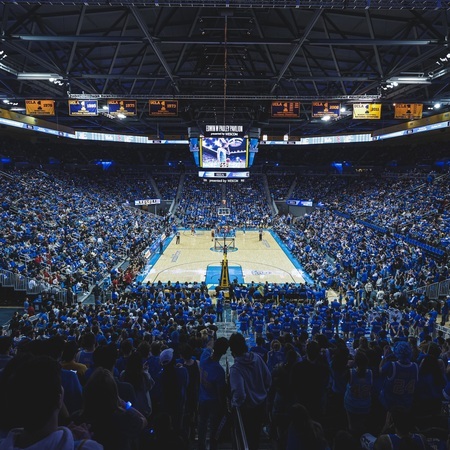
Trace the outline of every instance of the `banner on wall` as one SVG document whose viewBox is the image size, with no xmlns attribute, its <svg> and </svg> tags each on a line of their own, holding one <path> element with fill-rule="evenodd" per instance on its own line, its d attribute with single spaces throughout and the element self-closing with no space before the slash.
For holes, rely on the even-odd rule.
<svg viewBox="0 0 450 450">
<path fill-rule="evenodd" d="M 336 102 L 322 102 L 316 101 L 318 102 L 312 102 L 312 117 L 319 118 L 325 116 L 329 116 L 333 118 L 338 118 L 340 115 L 340 103 Z"/>
<path fill-rule="evenodd" d="M 272 118 L 298 118 L 300 115 L 300 102 L 292 101 L 272 101 L 271 106 L 271 114 Z"/>
<path fill-rule="evenodd" d="M 154 205 L 159 204 L 161 203 L 161 199 L 144 199 L 140 200 L 135 200 L 134 202 L 135 206 Z"/>
<path fill-rule="evenodd" d="M 113 115 L 122 114 L 126 116 L 137 116 L 137 100 L 108 100 L 108 112 Z"/>
<path fill-rule="evenodd" d="M 69 116 L 98 116 L 98 100 L 68 100 L 69 112 Z"/>
<path fill-rule="evenodd" d="M 26 115 L 39 116 L 37 115 L 54 116 L 55 114 L 55 104 L 54 100 L 25 100 L 26 110 Z"/>
<path fill-rule="evenodd" d="M 394 118 L 397 119 L 421 119 L 423 110 L 423 104 L 395 104 L 395 113 Z"/>
<path fill-rule="evenodd" d="M 149 100 L 149 116 L 159 117 L 164 116 L 162 117 L 178 116 L 178 100 Z"/>
<path fill-rule="evenodd" d="M 363 104 L 353 104 L 353 119 L 381 119 L 381 104 L 369 103 Z"/>
</svg>

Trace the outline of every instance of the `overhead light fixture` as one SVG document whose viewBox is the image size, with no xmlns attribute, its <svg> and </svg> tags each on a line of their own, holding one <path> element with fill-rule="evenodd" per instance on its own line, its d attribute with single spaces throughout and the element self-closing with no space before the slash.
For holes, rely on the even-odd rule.
<svg viewBox="0 0 450 450">
<path fill-rule="evenodd" d="M 433 105 L 434 109 L 440 109 L 441 107 L 441 103 L 437 102 Z"/>
<path fill-rule="evenodd" d="M 125 114 L 121 113 L 118 113 L 117 116 L 118 119 L 122 119 L 121 120 L 126 118 Z"/>
<path fill-rule="evenodd" d="M 283 137 L 284 142 L 285 141 L 288 141 L 289 139 L 289 135 L 287 134 L 286 133 Z"/>
<path fill-rule="evenodd" d="M 450 52 L 449 52 L 444 55 L 439 57 L 436 61 L 436 64 L 440 66 L 446 66 L 450 60 Z"/>
<path fill-rule="evenodd" d="M 53 83 L 54 84 L 59 86 L 63 86 L 64 85 L 63 81 L 59 80 L 61 79 L 49 78 L 49 80 L 48 81 Z"/>
<path fill-rule="evenodd" d="M 15 76 L 17 76 L 18 72 L 14 69 L 1 62 L 0 63 L 0 69 L 5 71 Z"/>
<path fill-rule="evenodd" d="M 400 84 L 431 84 L 431 82 L 430 78 L 423 76 L 400 76 L 396 77 L 392 77 L 386 80 L 386 82 L 392 84 L 393 86 L 397 86 Z"/>
<path fill-rule="evenodd" d="M 266 134 L 265 133 L 262 137 L 263 141 L 267 141 L 268 139 L 268 135 Z"/>
<path fill-rule="evenodd" d="M 325 115 L 321 117 L 321 120 L 327 122 L 331 120 L 331 116 L 329 115 Z"/>
<path fill-rule="evenodd" d="M 60 74 L 48 73 L 18 73 L 17 75 L 17 79 L 20 80 L 46 80 L 50 81 L 63 80 L 63 76 L 59 75 Z"/>
<path fill-rule="evenodd" d="M 10 106 L 18 106 L 18 103 L 16 102 L 11 101 L 8 99 L 3 99 L 3 103 Z"/>
</svg>

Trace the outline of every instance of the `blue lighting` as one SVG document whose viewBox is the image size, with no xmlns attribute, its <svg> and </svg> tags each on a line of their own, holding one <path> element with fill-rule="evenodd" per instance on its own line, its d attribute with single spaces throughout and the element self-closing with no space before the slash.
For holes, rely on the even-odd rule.
<svg viewBox="0 0 450 450">
<path fill-rule="evenodd" d="M 104 171 L 110 169 L 113 164 L 113 161 L 105 161 L 99 160 L 101 161 L 96 161 L 96 165 L 101 166 Z"/>
<path fill-rule="evenodd" d="M 343 173 L 343 165 L 342 163 L 334 162 L 330 165 L 335 168 L 338 173 L 341 174 Z"/>
</svg>

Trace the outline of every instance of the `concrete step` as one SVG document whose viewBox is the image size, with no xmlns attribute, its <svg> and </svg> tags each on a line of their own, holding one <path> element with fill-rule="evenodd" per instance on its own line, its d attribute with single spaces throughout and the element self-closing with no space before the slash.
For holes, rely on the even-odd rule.
<svg viewBox="0 0 450 450">
<path fill-rule="evenodd" d="M 237 327 L 235 323 L 233 322 L 216 322 L 215 326 L 216 325 L 218 329 L 217 332 L 217 337 L 224 337 L 228 338 L 232 335 L 231 334 L 237 331 Z"/>
</svg>

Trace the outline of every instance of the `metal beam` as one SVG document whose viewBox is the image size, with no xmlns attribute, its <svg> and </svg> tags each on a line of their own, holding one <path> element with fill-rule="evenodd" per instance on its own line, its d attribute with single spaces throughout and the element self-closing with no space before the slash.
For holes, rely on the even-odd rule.
<svg viewBox="0 0 450 450">
<path fill-rule="evenodd" d="M 375 40 L 375 34 L 371 17 L 369 10 L 365 11 L 367 25 L 369 30 L 370 36 L 372 40 Z M 373 47 L 375 58 L 377 64 L 378 72 L 381 77 L 383 77 L 383 70 L 379 53 L 378 48 L 374 43 Z"/>
<path fill-rule="evenodd" d="M 121 45 L 121 43 L 117 43 L 116 48 L 115 48 L 113 57 L 112 57 L 109 69 L 108 74 L 112 74 L 117 57 L 118 56 Z M 128 13 L 125 18 L 123 26 L 121 32 L 121 36 L 125 36 L 124 35 L 126 31 L 129 18 L 129 17 Z M 106 92 L 107 87 L 108 83 L 108 80 L 106 80 L 103 87 L 103 93 Z"/>
<path fill-rule="evenodd" d="M 290 96 L 268 95 L 227 95 L 227 100 L 236 101 L 248 100 L 261 101 L 271 100 L 290 101 L 316 101 L 325 100 L 324 96 Z M 135 95 L 129 96 L 130 99 L 145 100 L 154 99 L 169 100 L 167 99 L 190 100 L 223 100 L 223 93 L 215 95 L 202 94 L 190 95 L 163 95 L 165 94 L 157 95 L 150 94 L 146 95 Z M 368 102 L 378 100 L 382 97 L 378 94 L 374 95 L 354 95 L 326 96 L 326 100 L 330 101 L 339 100 L 350 102 Z M 74 99 L 123 99 L 125 95 L 109 94 L 87 94 L 69 94 L 67 98 Z"/>
<path fill-rule="evenodd" d="M 193 8 L 198 7 L 221 8 L 266 8 L 323 9 L 354 10 L 363 9 L 386 10 L 450 10 L 450 4 L 441 0 L 378 0 L 374 1 L 370 0 L 262 0 L 96 0 L 89 3 L 93 6 L 125 6 L 162 7 L 180 7 Z M 17 4 L 25 4 L 74 5 L 82 5 L 88 2 L 85 0 L 13 0 Z M 11 3 L 11 0 L 0 0 L 0 4 L 6 4 Z"/>
<path fill-rule="evenodd" d="M 316 10 L 316 11 L 313 17 L 309 22 L 307 27 L 306 27 L 303 35 L 301 39 L 297 41 L 295 46 L 292 50 L 290 54 L 284 64 L 277 76 L 277 78 L 270 91 L 271 95 L 274 92 L 278 85 L 278 84 L 283 77 L 285 73 L 297 54 L 300 49 L 307 38 L 312 29 L 322 14 L 322 10 Z"/>
<path fill-rule="evenodd" d="M 3 37 L 7 40 L 12 40 L 54 42 L 70 42 L 93 43 L 143 43 L 144 41 L 143 37 L 121 36 L 91 36 L 69 35 L 60 35 L 56 36 L 48 35 L 32 35 L 15 34 Z"/>
<path fill-rule="evenodd" d="M 66 66 L 66 73 L 70 73 L 70 71 L 72 67 L 73 59 L 75 55 L 77 43 L 75 41 L 72 46 L 70 54 L 67 65 Z M 78 37 L 81 30 L 84 19 L 84 17 L 86 10 L 86 6 L 83 6 L 80 13 L 78 20 L 76 31 L 76 34 Z"/>
<path fill-rule="evenodd" d="M 306 82 L 316 82 L 343 81 L 370 82 L 378 80 L 378 77 L 370 76 L 316 76 L 313 75 L 309 76 L 286 77 L 285 80 L 292 82 L 297 82 L 301 81 Z M 131 80 L 164 80 L 168 77 L 163 76 L 116 74 L 82 74 L 80 77 L 74 76 L 71 79 L 81 78 L 86 79 L 108 79 Z M 180 76 L 175 78 L 180 81 L 223 81 L 223 77 L 199 76 Z M 227 77 L 227 80 L 232 81 L 239 81 L 243 82 L 247 81 L 254 82 L 267 82 L 271 80 L 266 77 Z"/>
<path fill-rule="evenodd" d="M 149 33 L 148 28 L 139 10 L 135 6 L 131 6 L 130 10 L 135 18 L 135 19 L 148 41 L 170 79 L 174 88 L 178 93 L 180 90 L 177 84 L 170 68 L 165 58 L 155 40 L 151 34 Z"/>
<path fill-rule="evenodd" d="M 181 51 L 180 52 L 177 63 L 175 67 L 174 72 L 176 74 L 180 68 L 184 59 L 184 57 L 187 47 L 187 42 L 183 42 Z M 195 30 L 197 23 L 198 20 L 200 16 L 201 10 L 199 9 L 196 14 L 195 19 L 193 20 L 187 37 L 190 38 Z"/>
<path fill-rule="evenodd" d="M 447 45 L 446 41 L 442 39 L 369 39 L 362 38 L 356 39 L 349 38 L 309 39 L 302 39 L 292 41 L 295 42 L 305 41 L 308 45 L 319 46 L 326 46 L 330 45 L 341 46 L 389 46 L 393 45 L 398 46 L 417 46 L 440 45 Z M 3 37 L 7 40 L 38 41 L 49 42 L 69 42 L 92 43 L 136 43 L 141 44 L 145 42 L 145 38 L 137 36 L 94 36 L 61 35 L 57 36 L 51 35 L 34 35 L 15 34 Z M 164 44 L 181 44 L 214 45 L 221 46 L 225 44 L 224 40 L 218 38 L 214 39 L 210 37 L 193 37 L 187 36 L 182 38 L 174 37 L 151 38 L 155 43 Z M 227 40 L 227 45 L 237 46 L 244 45 L 292 45 L 292 42 L 285 39 L 265 38 L 253 38 L 246 40 Z"/>
<path fill-rule="evenodd" d="M 429 45 L 439 45 L 443 46 L 446 45 L 446 41 L 441 39 L 399 39 L 401 40 L 393 39 L 347 39 L 345 38 L 341 39 L 332 38 L 328 39 L 311 39 L 307 41 L 307 45 L 320 46 L 326 46 L 330 45 L 341 46 L 371 46 L 375 45 L 380 46 L 406 46 Z"/>
<path fill-rule="evenodd" d="M 339 65 L 334 49 L 332 45 L 329 45 L 329 49 L 332 57 L 335 68 L 335 70 L 339 78 L 341 77 L 341 73 Z M 323 20 L 324 32 L 327 38 L 328 40 L 329 38 L 329 31 L 325 20 Z M 346 92 L 346 90 L 344 82 L 341 78 L 338 82 L 339 82 L 341 86 L 342 92 L 344 95 Z"/>
<path fill-rule="evenodd" d="M 41 58 L 34 53 L 26 49 L 11 42 L 5 42 L 4 45 L 6 49 L 10 48 L 18 52 L 27 58 L 28 58 L 38 64 L 46 70 L 60 74 L 62 76 L 66 75 L 61 72 L 60 68 L 53 64 Z M 81 89 L 94 94 L 94 89 L 92 89 L 78 81 L 74 79 L 74 83 Z M 10 61 L 7 62 L 10 64 Z"/>
</svg>

